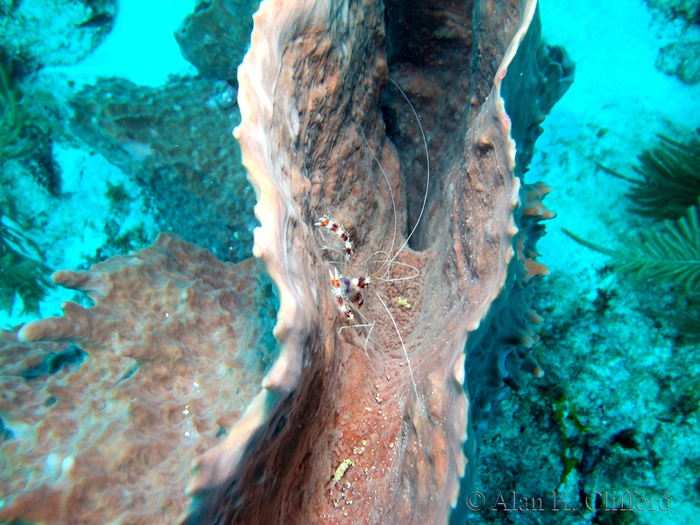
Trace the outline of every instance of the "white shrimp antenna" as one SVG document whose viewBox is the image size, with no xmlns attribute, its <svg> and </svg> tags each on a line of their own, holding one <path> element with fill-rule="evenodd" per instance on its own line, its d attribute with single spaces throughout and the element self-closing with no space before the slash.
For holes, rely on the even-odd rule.
<svg viewBox="0 0 700 525">
<path fill-rule="evenodd" d="M 369 359 L 367 348 L 369 339 L 371 335 L 373 329 L 377 321 L 372 321 L 371 325 L 366 318 L 358 311 L 357 313 L 362 319 L 367 324 L 361 324 L 346 326 L 342 326 L 338 331 L 339 335 L 343 329 L 355 328 L 370 327 L 364 344 L 364 351 L 366 355 L 367 359 Z"/>
<path fill-rule="evenodd" d="M 381 171 L 387 183 L 391 197 L 394 217 L 394 230 L 391 247 L 388 253 L 383 251 L 374 252 L 372 256 L 378 253 L 383 253 L 387 254 L 387 259 L 385 259 L 377 274 L 387 267 L 386 275 L 390 273 L 392 264 L 407 244 L 415 232 L 419 224 L 425 209 L 429 192 L 430 174 L 430 167 L 429 152 L 426 138 L 422 124 L 414 107 L 403 90 L 393 79 L 388 78 L 400 92 L 408 104 L 413 113 L 422 135 L 426 155 L 427 171 L 426 188 L 422 207 L 418 218 L 412 230 L 396 254 L 392 258 L 391 253 L 394 247 L 397 234 L 397 216 L 395 199 L 392 188 L 386 173 L 373 150 L 367 140 L 362 129 L 361 130 L 364 141 Z M 396 279 L 391 279 L 379 278 L 380 280 L 389 282 Z M 404 278 L 395 280 L 404 280 Z M 410 267 L 416 270 L 419 273 L 417 269 Z"/>
<path fill-rule="evenodd" d="M 398 225 L 397 224 L 397 215 L 395 199 L 392 188 L 386 173 L 373 150 L 369 144 L 364 134 L 364 132 L 361 128 L 362 135 L 365 142 L 375 161 L 379 167 L 386 181 L 390 194 L 392 202 L 394 222 L 394 228 L 391 247 L 387 255 L 387 258 L 383 263 L 377 273 L 381 272 L 384 267 L 390 259 L 390 255 L 394 247 L 397 234 Z M 387 253 L 385 252 L 375 252 L 369 257 L 371 257 L 377 253 Z M 390 268 L 386 270 L 388 274 Z M 391 263 L 389 262 L 389 268 Z"/>
<path fill-rule="evenodd" d="M 419 224 L 425 209 L 427 202 L 430 179 L 430 164 L 428 147 L 426 138 L 422 124 L 414 107 L 403 90 L 393 79 L 389 78 L 389 79 L 396 87 L 400 92 L 410 107 L 417 121 L 423 139 L 426 157 L 427 167 L 427 174 L 426 189 L 422 206 L 419 216 L 412 230 L 397 253 L 393 256 L 389 262 L 390 266 L 407 244 L 415 232 Z"/>
</svg>

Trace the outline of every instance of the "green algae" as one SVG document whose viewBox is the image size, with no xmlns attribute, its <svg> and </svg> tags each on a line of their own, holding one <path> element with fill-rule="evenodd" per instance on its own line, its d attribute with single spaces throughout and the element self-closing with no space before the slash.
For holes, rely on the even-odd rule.
<svg viewBox="0 0 700 525">
<path fill-rule="evenodd" d="M 19 230 L 8 224 L 3 218 L 6 214 L 0 203 L 0 308 L 10 313 L 14 305 L 16 294 L 20 297 L 23 303 L 22 313 L 37 313 L 39 309 L 39 303 L 45 296 L 50 285 L 44 278 L 51 271 L 46 265 L 32 258 L 27 246 L 34 248 L 37 252 L 36 246 Z"/>
<path fill-rule="evenodd" d="M 28 113 L 23 103 L 23 96 L 13 79 L 11 69 L 0 61 L 0 167 L 8 159 L 16 157 L 26 153 L 27 148 L 18 140 L 22 131 L 28 123 Z"/>
</svg>

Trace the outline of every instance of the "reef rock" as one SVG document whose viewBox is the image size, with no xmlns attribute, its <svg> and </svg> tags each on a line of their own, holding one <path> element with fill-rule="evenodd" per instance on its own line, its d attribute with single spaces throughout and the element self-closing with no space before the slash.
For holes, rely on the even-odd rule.
<svg viewBox="0 0 700 525">
<path fill-rule="evenodd" d="M 700 63 L 698 60 L 698 49 L 700 49 L 700 42 L 687 39 L 684 39 L 667 45 L 661 48 L 657 57 L 655 64 L 658 69 L 670 75 L 677 75 L 685 84 L 694 84 L 700 82 Z"/>
<path fill-rule="evenodd" d="M 187 17 L 175 35 L 183 56 L 195 66 L 203 77 L 215 80 L 229 81 L 232 86 L 236 84 L 236 71 L 246 51 L 252 28 L 252 14 L 256 3 L 249 0 L 215 0 L 208 2 L 200 2 L 193 13 Z"/>
<path fill-rule="evenodd" d="M 0 4 L 0 46 L 9 56 L 13 61 L 17 58 L 26 63 L 21 71 L 25 74 L 44 66 L 67 65 L 77 63 L 95 49 L 111 31 L 117 9 L 116 0 L 54 0 L 14 1 L 2 0 Z"/>
<path fill-rule="evenodd" d="M 249 256 L 254 222 L 252 211 L 254 200 L 241 166 L 239 149 L 230 136 L 230 129 L 241 120 L 237 107 L 226 104 L 230 87 L 226 82 L 216 83 L 200 78 L 171 79 L 167 85 L 159 88 L 137 86 L 125 79 L 100 79 L 96 85 L 84 88 L 71 101 L 73 115 L 70 128 L 73 134 L 126 173 L 130 173 L 153 201 L 159 212 L 156 219 L 162 227 L 212 250 L 220 259 L 238 262 Z"/>
</svg>

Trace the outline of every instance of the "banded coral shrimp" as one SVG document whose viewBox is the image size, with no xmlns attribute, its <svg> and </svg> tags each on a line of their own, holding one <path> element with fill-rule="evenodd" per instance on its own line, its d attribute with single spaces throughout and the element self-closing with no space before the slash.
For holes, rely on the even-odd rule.
<svg viewBox="0 0 700 525">
<path fill-rule="evenodd" d="M 367 258 L 363 266 L 365 270 L 370 266 L 380 266 L 373 272 L 365 271 L 356 276 L 352 276 L 351 261 L 355 253 L 355 246 L 348 232 L 342 224 L 328 215 L 321 216 L 315 224 L 323 242 L 321 249 L 328 252 L 333 252 L 341 256 L 341 260 L 336 261 L 332 260 L 327 261 L 333 268 L 328 270 L 330 283 L 341 318 L 348 321 L 359 319 L 359 323 L 339 327 L 339 333 L 346 329 L 367 329 L 364 347 L 365 356 L 369 358 L 367 347 L 372 332 L 376 325 L 376 320 L 371 320 L 361 312 L 366 294 L 373 285 L 380 283 L 391 283 L 415 279 L 420 276 L 420 270 L 413 265 L 397 260 L 418 228 L 427 204 L 430 182 L 430 160 L 426 136 L 418 114 L 406 94 L 394 80 L 389 78 L 408 104 L 415 118 L 422 137 L 426 159 L 426 186 L 421 210 L 412 229 L 397 251 L 393 254 L 398 234 L 398 219 L 396 201 L 389 178 L 377 156 L 362 132 L 364 142 L 380 170 L 387 185 L 391 199 L 394 222 L 392 240 L 388 251 L 381 249 L 372 252 Z M 404 353 L 416 398 L 419 398 L 415 378 L 406 346 L 394 316 L 378 291 L 374 289 L 374 294 L 391 320 Z M 411 308 L 410 302 L 405 297 L 397 296 L 397 303 L 406 308 Z M 408 275 L 396 276 L 393 271 L 397 266 L 409 271 Z M 342 266 L 342 273 L 338 271 L 338 266 Z"/>
</svg>

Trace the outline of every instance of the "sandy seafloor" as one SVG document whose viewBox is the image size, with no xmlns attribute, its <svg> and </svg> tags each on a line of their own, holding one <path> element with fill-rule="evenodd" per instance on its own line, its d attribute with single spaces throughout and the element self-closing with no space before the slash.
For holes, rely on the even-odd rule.
<svg viewBox="0 0 700 525">
<path fill-rule="evenodd" d="M 501 510 L 512 509 L 513 490 L 518 498 L 543 498 L 545 507 L 555 489 L 567 492 L 568 511 L 478 511 L 469 520 L 499 523 L 692 523 L 700 508 L 700 432 L 697 410 L 686 413 L 679 408 L 682 384 L 700 372 L 698 347 L 678 338 L 673 328 L 632 310 L 640 306 L 668 307 L 671 296 L 663 286 L 632 283 L 605 268 L 605 257 L 577 245 L 562 233 L 562 227 L 602 244 L 614 245 L 616 234 L 649 227 L 650 222 L 629 213 L 625 192 L 630 185 L 597 169 L 598 162 L 630 176 L 640 150 L 655 146 L 657 133 L 686 140 L 700 123 L 700 85 L 690 86 L 657 70 L 654 64 L 660 47 L 678 37 L 684 25 L 650 11 L 644 1 L 543 0 L 540 5 L 544 36 L 549 43 L 564 45 L 576 64 L 576 81 L 546 120 L 527 182 L 542 180 L 554 189 L 544 203 L 559 216 L 547 223 L 548 235 L 537 245 L 552 274 L 540 283 L 536 307 L 546 320 L 538 332 L 542 340 L 534 352 L 548 375 L 531 384 L 524 396 L 507 396 L 501 407 L 503 413 L 483 442 L 478 490 L 484 494 L 485 507 L 501 502 Z M 183 59 L 171 34 L 194 5 L 194 0 L 124 0 L 112 33 L 94 54 L 76 66 L 44 68 L 36 81 L 42 86 L 89 83 L 99 76 L 123 76 L 140 85 L 159 86 L 171 75 L 194 74 L 194 68 Z M 129 178 L 97 155 L 56 143 L 53 154 L 62 169 L 64 198 L 42 234 L 27 233 L 47 250 L 47 263 L 52 269 L 83 268 L 106 240 L 104 216 L 110 213 L 104 194 L 107 185 L 122 182 L 134 201 L 124 216 L 124 226 L 143 223 L 147 232 L 155 233 L 148 202 Z M 579 497 L 596 491 L 608 495 L 609 506 L 630 492 L 633 506 L 645 499 L 669 497 L 670 510 L 612 511 L 588 512 Z M 584 435 L 569 423 L 565 431 L 555 422 L 552 403 L 563 396 L 589 431 Z M 55 289 L 41 305 L 41 317 L 60 314 L 60 301 L 75 298 L 71 291 Z M 10 317 L 0 311 L 0 326 L 7 327 L 38 317 L 22 314 L 19 299 Z M 15 191 L 26 196 L 37 213 L 53 204 L 36 196 L 30 184 Z M 580 461 L 562 483 L 564 434 L 569 443 L 568 455 Z"/>
<path fill-rule="evenodd" d="M 101 155 L 58 142 L 53 145 L 53 156 L 61 171 L 61 199 L 51 199 L 28 177 L 17 181 L 12 197 L 19 201 L 25 200 L 32 203 L 28 213 L 35 218 L 51 217 L 37 221 L 42 230 L 24 232 L 45 251 L 45 262 L 52 269 L 88 269 L 98 252 L 108 241 L 106 226 L 109 219 L 118 220 L 122 225 L 120 235 L 142 224 L 147 235 L 154 240 L 158 232 L 154 221 L 152 205 L 135 183 L 117 167 L 111 164 Z M 69 96 L 83 86 L 93 84 L 98 78 L 122 77 L 140 86 L 157 87 L 166 84 L 170 75 L 178 76 L 197 75 L 197 69 L 183 58 L 173 34 L 195 6 L 196 0 L 120 0 L 114 26 L 105 40 L 89 55 L 76 65 L 45 67 L 32 79 L 37 88 L 54 93 L 56 97 Z M 50 289 L 47 297 L 40 305 L 40 316 L 24 312 L 21 298 L 17 297 L 11 316 L 0 309 L 0 327 L 5 328 L 42 317 L 61 315 L 61 301 L 79 299 L 71 290 Z M 105 193 L 110 186 L 122 185 L 129 196 L 130 207 L 117 215 Z M 15 168 L 16 160 L 9 160 L 9 169 Z M 67 89 L 69 81 L 73 86 Z"/>
</svg>

